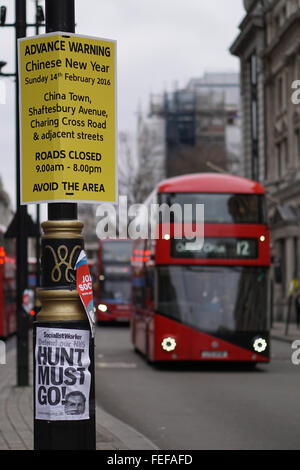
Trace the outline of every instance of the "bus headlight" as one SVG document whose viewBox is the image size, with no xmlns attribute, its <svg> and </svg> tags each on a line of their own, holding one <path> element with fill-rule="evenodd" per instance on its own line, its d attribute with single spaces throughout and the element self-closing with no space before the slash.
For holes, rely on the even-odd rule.
<svg viewBox="0 0 300 470">
<path fill-rule="evenodd" d="M 253 349 L 257 352 L 264 352 L 267 347 L 267 343 L 265 339 L 260 337 L 259 337 L 255 339 L 253 343 Z"/>
<path fill-rule="evenodd" d="M 168 352 L 174 351 L 176 347 L 176 342 L 174 338 L 170 337 L 165 337 L 162 341 L 161 345 L 163 350 L 167 351 Z"/>
<path fill-rule="evenodd" d="M 107 310 L 107 305 L 103 304 L 99 304 L 98 307 L 98 309 L 102 312 L 106 312 Z"/>
</svg>

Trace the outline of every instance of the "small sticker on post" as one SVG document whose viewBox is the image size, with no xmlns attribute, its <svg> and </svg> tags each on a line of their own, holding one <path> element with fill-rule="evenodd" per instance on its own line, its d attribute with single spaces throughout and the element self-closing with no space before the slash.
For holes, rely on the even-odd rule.
<svg viewBox="0 0 300 470">
<path fill-rule="evenodd" d="M 89 270 L 86 254 L 82 249 L 79 255 L 75 266 L 76 274 L 76 284 L 79 294 L 87 315 L 90 325 L 92 337 L 94 337 L 95 324 L 94 303 L 93 299 L 92 280 Z"/>
</svg>

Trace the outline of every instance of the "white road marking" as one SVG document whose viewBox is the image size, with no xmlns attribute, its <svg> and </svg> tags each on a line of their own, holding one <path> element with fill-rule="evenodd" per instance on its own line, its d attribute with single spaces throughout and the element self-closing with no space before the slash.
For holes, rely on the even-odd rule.
<svg viewBox="0 0 300 470">
<path fill-rule="evenodd" d="M 116 362 L 97 362 L 96 365 L 97 367 L 102 368 L 136 368 L 138 364 L 134 363 Z"/>
</svg>

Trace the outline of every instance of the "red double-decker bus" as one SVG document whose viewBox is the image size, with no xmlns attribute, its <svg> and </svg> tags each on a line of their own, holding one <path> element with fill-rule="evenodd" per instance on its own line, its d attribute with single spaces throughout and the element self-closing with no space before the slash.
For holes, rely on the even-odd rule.
<svg viewBox="0 0 300 470">
<path fill-rule="evenodd" d="M 266 217 L 266 201 L 263 187 L 255 181 L 228 175 L 202 173 L 175 177 L 161 182 L 148 200 L 148 207 L 155 203 L 160 207 L 192 207 L 184 216 L 184 220 L 171 211 L 171 223 L 167 224 L 163 216 L 158 221 L 159 235 L 157 239 L 139 239 L 135 241 L 133 251 L 133 300 L 131 326 L 132 341 L 135 348 L 144 354 L 149 361 L 244 361 L 252 364 L 269 361 L 269 290 L 268 275 L 270 263 L 270 237 Z M 204 204 L 204 240 L 197 237 L 191 238 L 195 232 L 195 209 L 197 204 Z M 184 235 L 178 239 L 178 224 L 184 223 Z"/>
<path fill-rule="evenodd" d="M 114 239 L 105 239 L 100 241 L 98 255 L 98 276 L 95 296 L 96 300 L 97 316 L 99 322 L 121 322 L 119 321 L 129 322 L 131 311 L 131 267 L 132 243 L 130 240 Z"/>
<path fill-rule="evenodd" d="M 13 248 L 11 247 L 12 243 L 4 239 L 5 228 L 0 228 L 0 337 L 5 338 L 16 332 L 16 262 Z"/>
</svg>

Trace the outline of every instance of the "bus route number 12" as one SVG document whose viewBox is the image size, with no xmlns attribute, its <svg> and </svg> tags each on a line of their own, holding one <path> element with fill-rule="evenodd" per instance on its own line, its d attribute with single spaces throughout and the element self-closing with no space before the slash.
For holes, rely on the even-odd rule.
<svg viewBox="0 0 300 470">
<path fill-rule="evenodd" d="M 250 245 L 248 241 L 242 240 L 244 241 L 239 241 L 237 242 L 236 251 L 237 255 L 245 257 L 250 256 Z"/>
</svg>

